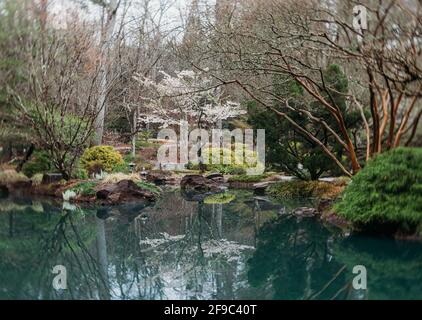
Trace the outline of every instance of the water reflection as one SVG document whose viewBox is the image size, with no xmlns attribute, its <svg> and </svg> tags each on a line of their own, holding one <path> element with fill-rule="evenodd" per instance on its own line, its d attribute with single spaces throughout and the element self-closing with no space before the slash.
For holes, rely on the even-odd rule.
<svg viewBox="0 0 422 320">
<path fill-rule="evenodd" d="M 421 278 L 422 254 L 421 245 L 417 243 L 404 243 L 383 239 L 352 237 L 345 239 L 336 231 L 328 229 L 312 218 L 298 219 L 287 214 L 292 207 L 305 204 L 277 204 L 262 198 L 254 198 L 249 192 L 237 192 L 235 200 L 227 204 L 207 204 L 183 199 L 177 191 L 165 194 L 153 207 L 131 205 L 109 208 L 80 209 L 76 206 L 48 201 L 9 198 L 0 200 L 0 299 L 239 299 L 339 299 L 422 298 Z M 357 263 L 368 267 L 368 291 L 356 293 L 351 286 L 352 269 Z M 61 264 L 67 268 L 68 290 L 55 291 L 52 286 L 52 267 Z"/>
<path fill-rule="evenodd" d="M 266 224 L 260 230 L 257 249 L 254 255 L 249 261 L 249 267 L 248 278 L 251 285 L 256 286 L 268 285 L 270 290 L 265 297 L 275 299 L 325 299 L 334 297 L 346 280 L 343 265 L 334 259 L 332 245 L 335 239 L 335 235 L 328 231 L 322 224 L 318 223 L 312 218 L 299 219 L 293 216 L 285 215 L 276 220 Z"/>
</svg>

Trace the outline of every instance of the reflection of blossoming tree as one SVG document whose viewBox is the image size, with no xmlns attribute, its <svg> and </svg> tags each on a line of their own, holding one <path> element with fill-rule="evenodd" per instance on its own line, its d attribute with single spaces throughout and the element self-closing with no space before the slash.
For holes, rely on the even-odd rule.
<svg viewBox="0 0 422 320">
<path fill-rule="evenodd" d="M 219 239 L 218 232 L 213 227 L 213 222 L 208 221 L 203 214 L 203 209 L 200 205 L 198 215 L 194 217 L 187 227 L 185 234 L 174 236 L 165 233 L 153 234 L 149 237 L 143 237 L 140 241 L 141 252 L 145 257 L 146 269 L 155 270 L 156 274 L 148 274 L 153 279 L 159 278 L 165 284 L 164 293 L 167 298 L 181 298 L 180 294 L 183 293 L 183 298 L 207 299 L 216 298 L 225 298 L 232 299 L 236 297 L 237 284 L 246 279 L 245 265 L 248 254 L 253 247 L 224 239 Z"/>
</svg>

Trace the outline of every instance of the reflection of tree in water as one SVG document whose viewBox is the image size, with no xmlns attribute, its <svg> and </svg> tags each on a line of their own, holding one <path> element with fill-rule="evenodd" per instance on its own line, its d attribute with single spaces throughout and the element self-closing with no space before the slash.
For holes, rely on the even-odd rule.
<svg viewBox="0 0 422 320">
<path fill-rule="evenodd" d="M 0 298 L 61 299 L 164 299 L 168 298 L 189 299 L 213 298 L 222 299 L 255 298 L 300 299 L 359 298 L 422 298 L 421 277 L 422 258 L 421 245 L 359 237 L 338 239 L 318 222 L 308 218 L 300 220 L 286 215 L 263 225 L 277 211 L 252 207 L 241 201 L 237 203 L 207 205 L 185 201 L 177 195 L 167 197 L 152 208 L 112 208 L 114 213 L 103 215 L 102 211 L 82 209 L 64 210 L 46 202 L 21 200 L 0 201 Z M 360 263 L 368 268 L 368 290 L 363 294 L 351 290 L 352 268 Z M 68 289 L 61 293 L 52 289 L 52 267 L 59 264 L 66 266 L 68 273 Z M 255 241 L 255 230 L 259 234 Z M 258 249 L 253 253 L 255 244 Z"/>
<path fill-rule="evenodd" d="M 162 296 L 162 284 L 161 279 L 151 276 L 156 273 L 156 267 L 151 267 L 146 264 L 144 255 L 140 252 L 139 240 L 136 229 L 136 219 L 133 224 L 113 223 L 108 223 L 107 233 L 109 276 L 110 285 L 115 289 L 114 294 L 114 298 L 125 299 L 148 299 L 152 296 L 158 299 Z"/>
<path fill-rule="evenodd" d="M 365 298 L 372 299 L 422 299 L 422 246 L 420 242 L 398 241 L 391 239 L 379 238 L 375 238 L 364 236 L 353 236 L 333 245 L 333 251 L 337 260 L 342 263 L 346 264 L 349 275 L 355 265 L 362 265 L 366 267 L 367 271 L 368 289 Z"/>
<path fill-rule="evenodd" d="M 266 287 L 268 294 L 267 298 L 280 299 L 325 299 L 334 297 L 344 284 L 343 266 L 333 260 L 330 245 L 333 240 L 332 235 L 325 227 L 311 218 L 298 219 L 294 216 L 286 215 L 264 225 L 259 231 L 257 249 L 252 257 L 248 262 L 249 266 L 248 277 L 250 284 L 254 286 Z"/>
<path fill-rule="evenodd" d="M 0 226 L 0 253 L 2 257 L 0 264 L 0 297 L 9 298 L 54 299 L 111 299 L 162 299 L 171 297 L 184 298 L 231 298 L 235 297 L 240 273 L 245 277 L 243 251 L 251 248 L 223 238 L 225 230 L 231 235 L 227 222 L 227 213 L 220 204 L 209 206 L 185 201 L 178 195 L 173 198 L 167 197 L 155 207 L 143 210 L 115 207 L 111 209 L 91 210 L 74 208 L 70 211 L 45 202 L 19 201 L 15 199 L 1 205 Z M 52 287 L 52 281 L 55 275 L 51 273 L 53 266 L 61 264 L 67 268 L 68 289 L 57 293 Z M 164 241 L 159 247 L 153 248 L 141 240 L 147 239 Z M 231 227 L 236 216 L 231 214 L 229 223 Z M 167 232 L 177 237 L 164 236 Z M 248 233 L 241 226 L 242 234 Z"/>
<path fill-rule="evenodd" d="M 95 231 L 92 223 L 86 223 L 88 211 L 63 211 L 47 203 L 36 203 L 36 211 L 32 202 L 27 200 L 14 200 L 14 203 L 19 203 L 20 209 L 13 205 L 7 213 L 8 219 L 4 219 L 5 213 L 0 220 L 0 230 L 8 230 L 8 234 L 0 233 L 0 248 L 2 258 L 0 262 L 2 294 L 6 299 L 15 297 L 37 299 L 74 298 L 94 298 L 98 297 L 107 298 L 107 285 L 103 278 L 96 262 L 95 252 L 91 252 L 88 248 L 95 239 Z M 61 292 L 55 291 L 52 287 L 52 281 L 55 275 L 51 273 L 52 268 L 59 264 L 66 265 L 68 277 L 68 290 Z M 4 199 L 1 204 L 5 204 Z"/>
<path fill-rule="evenodd" d="M 232 299 L 240 296 L 255 297 L 256 295 L 244 291 L 247 282 L 245 267 L 245 262 L 252 249 L 255 218 L 251 209 L 239 203 L 227 205 L 218 204 L 208 205 L 184 200 L 178 192 L 169 192 L 153 206 L 139 211 L 132 212 L 131 216 L 135 217 L 133 221 L 123 219 L 128 213 L 122 212 L 112 215 L 99 213 L 105 219 L 105 226 L 108 267 L 108 279 L 115 298 L 134 299 L 163 299 L 167 298 L 190 299 L 209 298 Z"/>
<path fill-rule="evenodd" d="M 152 277 L 161 279 L 163 286 L 163 293 L 166 298 L 198 299 L 203 298 L 235 298 L 237 278 L 245 263 L 242 251 L 251 249 L 251 247 L 222 239 L 223 226 L 223 209 L 221 205 L 206 206 L 199 202 L 195 213 L 186 215 L 182 232 L 175 236 L 164 233 L 148 232 L 148 225 L 141 229 L 141 250 L 145 257 L 146 264 L 157 271 Z"/>
<path fill-rule="evenodd" d="M 57 264 L 61 264 L 65 266 L 67 270 L 68 280 L 68 289 L 56 297 L 78 299 L 86 298 L 93 299 L 97 298 L 104 299 L 109 299 L 111 289 L 108 284 L 107 271 L 103 269 L 101 262 L 101 258 L 104 254 L 101 242 L 98 238 L 99 230 L 99 225 L 92 223 L 93 215 L 91 211 L 90 223 L 86 224 L 85 217 L 88 211 L 64 211 L 52 232 L 46 235 L 41 242 L 42 246 L 40 260 L 43 266 L 42 270 L 51 270 L 51 266 Z M 48 284 L 52 274 L 44 274 L 41 283 Z M 50 290 L 51 294 L 55 297 L 57 293 L 55 290 Z"/>
<path fill-rule="evenodd" d="M 318 222 L 308 218 L 300 220 L 286 215 L 270 222 L 264 222 L 277 211 L 261 206 L 257 209 L 240 201 L 236 203 L 207 205 L 184 201 L 177 195 L 166 197 L 153 208 L 113 207 L 113 213 L 104 215 L 102 211 L 73 208 L 63 209 L 44 201 L 16 200 L 0 200 L 0 298 L 49 299 L 160 299 L 170 298 L 187 299 L 215 298 L 219 299 L 260 298 L 292 299 L 367 298 L 371 299 L 388 298 L 422 299 L 422 247 L 420 243 L 398 242 L 392 240 L 361 237 L 338 238 Z M 351 290 L 352 268 L 359 264 L 368 267 L 368 290 L 364 293 Z M 52 288 L 52 267 L 59 264 L 66 266 L 68 273 L 68 289 L 59 293 Z M 258 248 L 252 255 L 254 245 Z M 255 230 L 259 234 L 255 241 Z"/>
</svg>

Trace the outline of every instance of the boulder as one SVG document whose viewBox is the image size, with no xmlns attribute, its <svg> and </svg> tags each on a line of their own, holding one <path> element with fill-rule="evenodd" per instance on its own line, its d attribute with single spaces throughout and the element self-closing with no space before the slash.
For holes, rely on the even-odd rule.
<svg viewBox="0 0 422 320">
<path fill-rule="evenodd" d="M 153 193 L 140 187 L 131 180 L 122 180 L 116 183 L 104 185 L 98 188 L 96 194 L 97 199 L 101 200 L 106 203 L 111 204 L 116 204 L 128 202 L 151 202 L 156 200 L 156 195 Z"/>
<path fill-rule="evenodd" d="M 151 183 L 153 183 L 158 186 L 167 185 L 173 185 L 176 183 L 176 179 L 174 178 L 170 172 L 162 171 L 158 172 L 150 172 L 145 175 L 146 180 Z"/>
<path fill-rule="evenodd" d="M 254 183 L 252 182 L 245 182 L 233 181 L 229 181 L 229 188 L 234 189 L 241 189 L 254 190 Z M 256 194 L 259 195 L 263 195 L 261 194 Z"/>
<path fill-rule="evenodd" d="M 56 183 L 62 180 L 63 179 L 63 175 L 59 173 L 45 173 L 43 176 L 42 180 L 42 184 L 49 184 Z"/>
<path fill-rule="evenodd" d="M 218 183 L 201 175 L 187 175 L 182 178 L 181 183 L 181 189 L 185 191 L 205 192 L 218 189 Z"/>
<path fill-rule="evenodd" d="M 221 181 L 221 177 L 214 177 L 218 180 L 210 179 L 201 175 L 187 175 L 182 178 L 181 183 L 182 196 L 186 200 L 191 201 L 195 201 L 199 202 L 204 200 L 207 196 L 222 192 L 227 188 L 217 181 Z"/>
<path fill-rule="evenodd" d="M 212 173 L 214 174 L 207 175 L 206 178 L 207 179 L 211 180 L 217 183 L 223 184 L 225 182 L 224 180 L 224 176 L 222 174 L 218 173 Z"/>
</svg>

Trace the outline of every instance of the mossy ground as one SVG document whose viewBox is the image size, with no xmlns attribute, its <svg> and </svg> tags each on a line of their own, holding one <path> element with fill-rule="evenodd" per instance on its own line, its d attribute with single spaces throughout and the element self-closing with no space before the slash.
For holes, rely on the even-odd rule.
<svg viewBox="0 0 422 320">
<path fill-rule="evenodd" d="M 284 181 L 273 184 L 267 189 L 267 194 L 275 198 L 282 199 L 307 198 L 328 198 L 332 199 L 337 197 L 341 192 L 344 188 L 344 183 L 335 183 L 319 181 L 298 181 Z"/>
</svg>

